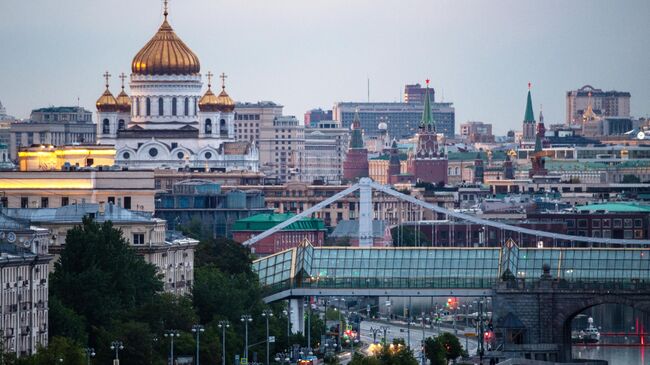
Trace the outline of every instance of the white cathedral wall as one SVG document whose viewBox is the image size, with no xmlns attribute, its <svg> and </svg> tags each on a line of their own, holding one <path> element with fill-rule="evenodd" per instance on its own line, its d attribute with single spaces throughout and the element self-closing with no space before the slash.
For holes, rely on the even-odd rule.
<svg viewBox="0 0 650 365">
<path fill-rule="evenodd" d="M 201 95 L 202 84 L 200 75 L 131 75 L 131 80 L 130 87 L 133 104 L 132 122 L 136 124 L 147 121 L 152 122 L 165 122 L 178 121 L 187 123 L 197 121 L 198 110 L 197 105 Z M 175 96 L 177 99 L 177 116 L 172 115 L 172 101 Z M 184 108 L 184 101 L 186 97 L 189 98 L 189 115 L 185 117 Z M 151 102 L 150 116 L 146 116 L 146 98 L 149 98 Z M 159 116 L 158 101 L 159 98 L 163 98 L 163 115 Z M 135 103 L 139 103 L 139 116 L 138 109 Z"/>
</svg>

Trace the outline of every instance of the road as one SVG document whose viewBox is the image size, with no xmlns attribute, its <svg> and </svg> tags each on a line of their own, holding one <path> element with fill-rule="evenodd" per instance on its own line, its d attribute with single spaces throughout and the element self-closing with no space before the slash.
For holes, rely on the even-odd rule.
<svg viewBox="0 0 650 365">
<path fill-rule="evenodd" d="M 382 326 L 389 326 L 386 336 L 389 343 L 396 338 L 403 338 L 405 342 L 410 338 L 410 345 L 417 359 L 421 359 L 421 348 L 420 344 L 423 338 L 422 325 L 411 325 L 410 330 L 410 336 L 408 335 L 406 323 L 396 322 L 385 323 L 387 322 L 361 321 L 361 340 L 365 343 L 373 343 L 373 334 L 370 328 L 379 328 Z M 468 351 L 470 355 L 477 353 L 478 343 L 474 338 L 466 342 L 466 338 L 462 336 L 463 330 L 459 327 L 457 335 L 464 349 L 467 343 L 468 347 Z M 437 329 L 425 328 L 424 333 L 425 338 L 440 334 Z M 379 331 L 376 338 L 379 342 L 383 337 L 383 331 Z M 442 328 L 442 332 L 448 332 L 453 333 L 453 329 Z"/>
</svg>

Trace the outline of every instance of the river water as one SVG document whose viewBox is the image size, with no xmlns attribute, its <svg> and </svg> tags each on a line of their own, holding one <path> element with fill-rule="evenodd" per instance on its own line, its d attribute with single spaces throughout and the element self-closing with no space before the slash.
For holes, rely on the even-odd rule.
<svg viewBox="0 0 650 365">
<path fill-rule="evenodd" d="M 650 365 L 650 346 L 639 347 L 591 346 L 573 346 L 573 357 L 581 359 L 596 359 L 607 360 L 610 365 Z"/>
</svg>

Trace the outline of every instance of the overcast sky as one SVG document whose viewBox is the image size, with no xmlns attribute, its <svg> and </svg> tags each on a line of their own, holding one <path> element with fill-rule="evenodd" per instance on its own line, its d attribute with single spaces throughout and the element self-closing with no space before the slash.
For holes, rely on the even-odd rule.
<svg viewBox="0 0 650 365">
<path fill-rule="evenodd" d="M 301 121 L 305 111 L 315 107 L 331 108 L 335 101 L 366 101 L 368 79 L 371 101 L 397 101 L 405 83 L 421 82 L 430 77 L 438 100 L 455 102 L 457 124 L 471 119 L 493 123 L 496 134 L 521 127 L 528 81 L 532 82 L 536 116 L 542 103 L 546 121 L 552 123 L 564 121 L 566 91 L 590 84 L 599 88 L 632 92 L 632 113 L 636 116 L 650 116 L 650 0 L 529 1 L 335 0 L 171 0 L 169 20 L 176 32 L 200 58 L 202 72 L 228 73 L 228 92 L 237 101 L 273 100 L 285 106 L 285 114 L 297 115 Z M 25 118 L 33 108 L 51 105 L 76 105 L 79 97 L 81 105 L 95 111 L 94 103 L 103 90 L 102 74 L 106 69 L 114 75 L 111 89 L 115 95 L 119 92 L 117 74 L 130 72 L 130 60 L 151 37 L 162 21 L 162 0 L 116 0 L 106 1 L 72 0 L 0 0 L 0 99 L 10 114 Z"/>
</svg>

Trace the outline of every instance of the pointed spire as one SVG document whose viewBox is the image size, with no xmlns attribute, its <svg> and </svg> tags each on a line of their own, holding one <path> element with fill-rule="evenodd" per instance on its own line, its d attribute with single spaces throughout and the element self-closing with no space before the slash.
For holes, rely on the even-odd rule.
<svg viewBox="0 0 650 365">
<path fill-rule="evenodd" d="M 167 19 L 168 13 L 168 0 L 164 0 L 163 3 L 164 10 L 163 14 L 166 22 Z"/>
<path fill-rule="evenodd" d="M 544 123 L 543 109 L 543 105 L 541 103 L 540 105 L 539 122 L 540 123 Z"/>
<path fill-rule="evenodd" d="M 359 112 L 358 106 L 355 110 L 354 118 L 352 124 L 352 134 L 350 144 L 350 148 L 362 149 L 364 146 L 362 134 L 361 130 Z"/>
<path fill-rule="evenodd" d="M 528 83 L 528 91 L 526 109 L 525 113 L 524 122 L 534 123 L 535 121 L 532 103 L 531 90 L 530 92 L 531 87 L 531 83 Z"/>
<path fill-rule="evenodd" d="M 430 102 L 429 84 L 430 80 L 428 78 L 426 81 L 426 87 L 424 104 L 424 108 L 422 116 L 420 127 L 423 128 L 428 126 L 435 127 L 432 116 Z"/>
</svg>

